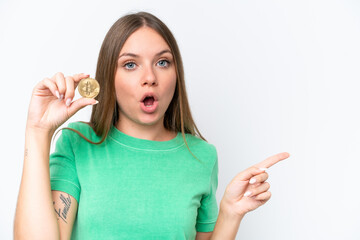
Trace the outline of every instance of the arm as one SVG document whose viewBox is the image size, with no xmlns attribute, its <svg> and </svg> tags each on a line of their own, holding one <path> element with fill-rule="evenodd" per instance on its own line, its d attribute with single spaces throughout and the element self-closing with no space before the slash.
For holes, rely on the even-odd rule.
<svg viewBox="0 0 360 240">
<path fill-rule="evenodd" d="M 217 221 L 213 232 L 197 232 L 195 240 L 200 240 L 221 239 L 235 239 L 240 223 L 243 217 L 243 216 L 234 215 L 229 212 L 227 212 L 223 209 L 229 209 L 225 207 L 220 207 L 220 209 Z M 223 202 L 219 205 L 223 206 Z"/>
<path fill-rule="evenodd" d="M 197 232 L 196 237 L 196 239 L 194 240 L 210 240 L 213 232 Z"/>
<path fill-rule="evenodd" d="M 57 128 L 82 108 L 88 105 L 96 104 L 97 100 L 82 98 L 72 102 L 74 95 L 74 90 L 81 79 L 90 76 L 86 74 L 77 74 L 65 78 L 62 73 L 57 73 L 51 78 L 46 78 L 37 84 L 33 90 L 28 112 L 25 136 L 25 149 L 23 169 L 14 224 L 14 239 L 58 239 L 63 236 L 63 224 L 58 225 L 57 218 L 57 214 L 54 210 L 54 201 L 56 209 L 64 211 L 66 206 L 59 208 L 56 197 L 60 197 L 55 193 L 54 199 L 51 191 L 50 182 L 49 157 L 51 137 Z M 70 198 L 74 204 L 69 208 L 67 213 L 68 217 L 75 218 L 77 206 L 74 200 Z M 69 219 L 68 229 L 64 230 L 67 236 L 71 231 L 73 220 Z"/>
<path fill-rule="evenodd" d="M 52 191 L 52 197 L 53 201 L 54 211 L 57 217 L 57 221 L 59 226 L 60 235 L 60 239 L 70 239 L 74 222 L 75 221 L 78 205 L 78 204 L 75 198 L 68 194 L 60 191 Z"/>
<path fill-rule="evenodd" d="M 223 210 L 228 208 L 224 207 L 220 207 L 218 218 L 214 228 L 213 234 L 208 238 L 207 239 L 215 240 L 219 239 L 220 240 L 235 239 L 241 221 L 244 216 L 245 215 L 237 215 L 233 214 L 229 211 Z"/>
<path fill-rule="evenodd" d="M 51 191 L 49 171 L 49 157 L 50 139 L 48 134 L 42 134 L 38 129 L 36 132 L 29 128 L 26 132 L 26 140 L 23 173 L 18 200 L 15 218 L 14 229 L 14 239 L 70 239 L 73 224 L 76 216 L 77 208 L 77 202 L 73 197 L 65 193 L 58 191 Z"/>
<path fill-rule="evenodd" d="M 49 154 L 51 138 L 52 135 L 38 129 L 28 128 L 26 130 L 25 143 L 25 149 L 23 170 L 20 188 L 17 205 L 14 224 L 14 239 L 59 239 L 59 230 L 53 206 L 53 202 L 51 194 L 49 170 Z"/>
</svg>

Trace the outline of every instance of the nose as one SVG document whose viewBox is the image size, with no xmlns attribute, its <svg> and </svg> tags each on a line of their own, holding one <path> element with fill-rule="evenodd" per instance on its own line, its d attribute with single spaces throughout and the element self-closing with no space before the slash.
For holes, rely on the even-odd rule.
<svg viewBox="0 0 360 240">
<path fill-rule="evenodd" d="M 149 67 L 146 68 L 144 74 L 142 81 L 142 86 L 156 86 L 157 84 L 157 79 L 153 69 L 150 65 Z"/>
</svg>

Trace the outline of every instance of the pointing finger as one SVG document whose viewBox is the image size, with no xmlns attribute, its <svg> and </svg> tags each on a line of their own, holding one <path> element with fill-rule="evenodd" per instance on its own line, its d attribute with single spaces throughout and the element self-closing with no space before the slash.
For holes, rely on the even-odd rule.
<svg viewBox="0 0 360 240">
<path fill-rule="evenodd" d="M 272 166 L 280 161 L 281 161 L 289 157 L 290 156 L 289 153 L 285 152 L 283 152 L 270 157 L 259 163 L 254 165 L 254 167 L 261 168 L 268 168 Z"/>
<path fill-rule="evenodd" d="M 278 162 L 287 158 L 290 156 L 289 153 L 285 152 L 284 153 L 280 153 L 270 157 L 259 163 L 249 168 L 244 171 L 240 172 L 234 179 L 236 181 L 247 181 L 251 178 L 263 172 L 268 168 L 272 166 Z"/>
</svg>

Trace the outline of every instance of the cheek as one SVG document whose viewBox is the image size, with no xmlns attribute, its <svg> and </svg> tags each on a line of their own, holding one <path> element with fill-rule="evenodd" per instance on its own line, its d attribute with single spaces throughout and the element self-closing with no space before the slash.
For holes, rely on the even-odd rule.
<svg viewBox="0 0 360 240">
<path fill-rule="evenodd" d="M 127 100 L 130 96 L 129 95 L 129 86 L 127 86 L 127 84 L 122 81 L 115 81 L 115 88 L 116 98 L 119 105 L 123 107 L 122 104 L 127 102 Z"/>
<path fill-rule="evenodd" d="M 115 87 L 116 95 L 119 99 L 119 97 L 124 98 L 122 97 L 126 96 L 130 95 L 131 91 L 131 90 L 135 87 L 131 85 L 131 82 L 133 81 L 129 81 L 127 76 L 123 76 L 123 74 L 120 78 L 120 76 L 116 76 L 115 81 Z"/>
<path fill-rule="evenodd" d="M 121 91 L 125 88 L 119 83 L 115 83 L 115 90 L 117 99 L 118 99 L 122 96 L 125 94 Z"/>
</svg>

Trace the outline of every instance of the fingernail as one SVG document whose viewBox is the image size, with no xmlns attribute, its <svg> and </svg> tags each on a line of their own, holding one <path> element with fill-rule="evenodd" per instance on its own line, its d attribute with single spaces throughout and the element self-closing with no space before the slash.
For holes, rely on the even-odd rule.
<svg viewBox="0 0 360 240">
<path fill-rule="evenodd" d="M 66 101 L 66 106 L 70 106 L 71 102 L 71 98 L 68 98 Z"/>
<path fill-rule="evenodd" d="M 256 179 L 255 178 L 251 178 L 249 182 L 251 184 L 255 183 L 256 181 Z"/>
<path fill-rule="evenodd" d="M 248 191 L 244 194 L 244 197 L 247 197 L 251 195 L 251 193 L 252 192 Z"/>
<path fill-rule="evenodd" d="M 60 96 L 58 91 L 56 89 L 55 95 L 56 93 L 57 98 L 60 99 Z"/>
<path fill-rule="evenodd" d="M 64 94 L 61 94 L 60 97 L 60 99 L 63 99 L 64 98 Z"/>
<path fill-rule="evenodd" d="M 95 105 L 99 103 L 99 101 L 95 100 L 95 101 L 96 102 L 91 105 Z"/>
<path fill-rule="evenodd" d="M 269 169 L 265 168 L 258 168 L 263 171 L 267 171 Z"/>
</svg>

